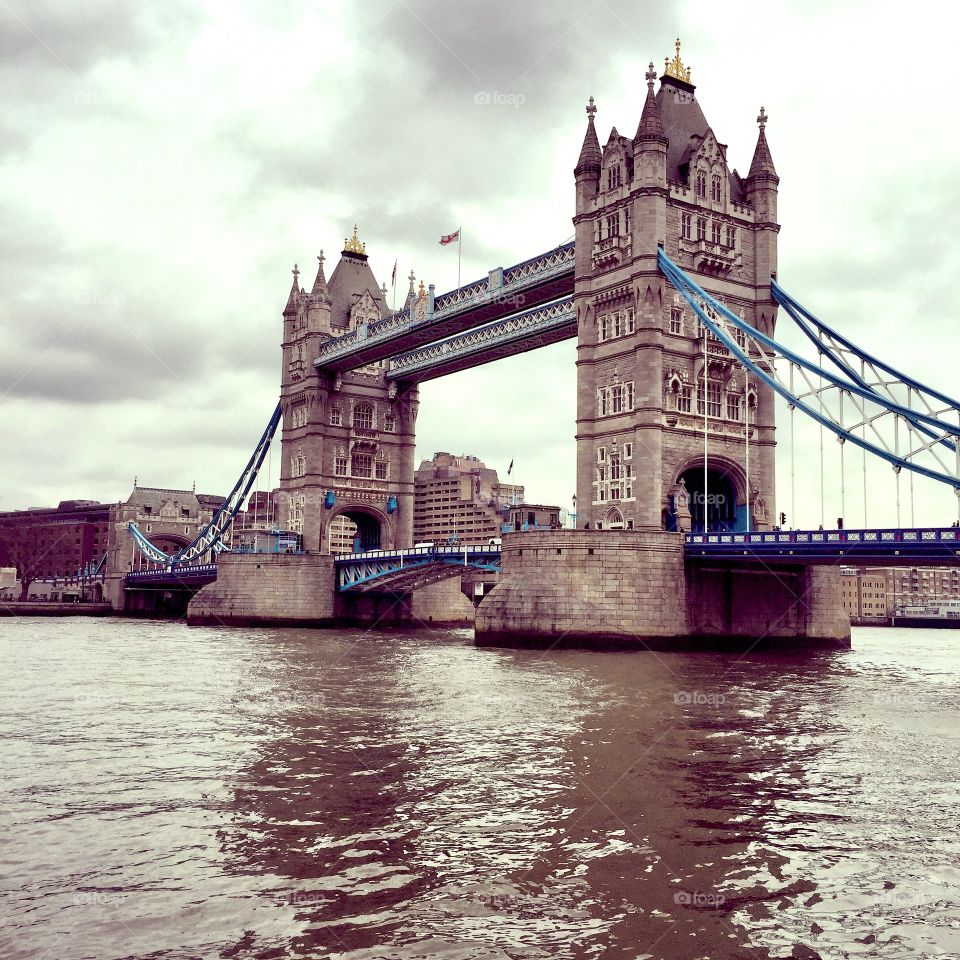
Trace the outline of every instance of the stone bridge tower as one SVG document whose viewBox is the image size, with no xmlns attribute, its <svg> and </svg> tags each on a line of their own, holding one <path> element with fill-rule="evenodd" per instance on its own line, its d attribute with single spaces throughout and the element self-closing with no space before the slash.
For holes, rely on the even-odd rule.
<svg viewBox="0 0 960 960">
<path fill-rule="evenodd" d="M 345 240 L 341 258 L 328 283 L 325 278 L 323 253 L 311 292 L 300 287 L 297 267 L 283 314 L 282 405 L 282 459 L 279 514 L 282 526 L 302 534 L 305 549 L 315 553 L 349 552 L 355 544 L 365 549 L 402 547 L 412 545 L 414 450 L 418 394 L 416 386 L 390 384 L 385 380 L 386 363 L 376 363 L 338 375 L 316 370 L 313 363 L 323 342 L 388 316 L 385 288 L 377 285 L 355 226 L 352 238 Z"/>
<path fill-rule="evenodd" d="M 772 391 L 746 375 L 722 344 L 708 339 L 705 357 L 703 332 L 694 313 L 657 268 L 658 245 L 708 292 L 762 331 L 772 335 L 777 314 L 769 283 L 776 270 L 778 181 L 765 135 L 766 115 L 761 108 L 759 136 L 749 172 L 745 179 L 727 165 L 727 145 L 719 141 L 697 101 L 690 69 L 682 64 L 678 39 L 675 58 L 667 63 L 656 94 L 653 63 L 646 75 L 647 92 L 636 134 L 631 140 L 613 129 L 602 150 L 595 129 L 596 106 L 590 99 L 586 134 L 576 169 L 576 304 L 578 320 L 577 490 L 580 527 L 691 529 L 711 529 L 745 529 L 748 513 L 752 530 L 774 525 L 774 407 Z M 704 496 L 704 433 L 708 476 Z"/>
</svg>

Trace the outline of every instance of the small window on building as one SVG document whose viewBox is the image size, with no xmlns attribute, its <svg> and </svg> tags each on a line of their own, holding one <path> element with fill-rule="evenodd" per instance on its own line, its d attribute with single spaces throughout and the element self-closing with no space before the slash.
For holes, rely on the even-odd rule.
<svg viewBox="0 0 960 960">
<path fill-rule="evenodd" d="M 378 460 L 375 465 L 376 469 L 376 479 L 381 480 L 388 480 L 388 464 L 386 460 Z"/>
<path fill-rule="evenodd" d="M 689 213 L 683 213 L 681 216 L 681 236 L 685 239 L 692 239 L 692 215 Z"/>
<path fill-rule="evenodd" d="M 368 403 L 359 403 L 354 407 L 353 416 L 353 429 L 373 430 L 374 415 L 373 406 Z"/>
<path fill-rule="evenodd" d="M 713 175 L 712 180 L 712 199 L 717 202 L 721 201 L 722 197 L 722 188 L 721 177 L 718 175 Z"/>
<path fill-rule="evenodd" d="M 626 334 L 633 334 L 635 331 L 635 311 L 632 307 L 627 309 L 626 314 Z"/>
<path fill-rule="evenodd" d="M 736 228 L 729 224 L 726 229 L 726 246 L 732 249 L 735 247 L 736 237 Z"/>
<path fill-rule="evenodd" d="M 392 433 L 396 432 L 396 417 L 392 414 L 386 414 L 384 417 L 384 428 L 385 432 Z"/>
<path fill-rule="evenodd" d="M 712 225 L 712 243 L 719 246 L 721 242 L 721 227 L 720 223 L 715 221 Z"/>
<path fill-rule="evenodd" d="M 334 458 L 334 472 L 336 476 L 347 476 L 347 458 L 342 456 L 338 456 Z"/>
<path fill-rule="evenodd" d="M 706 227 L 707 223 L 705 218 L 699 217 L 697 221 L 697 240 L 705 240 L 706 236 Z"/>
<path fill-rule="evenodd" d="M 681 335 L 683 331 L 683 311 L 681 307 L 675 306 L 671 308 L 670 316 L 669 333 L 677 335 Z"/>
<path fill-rule="evenodd" d="M 597 463 L 604 463 L 606 460 L 606 449 L 603 445 L 597 449 Z"/>
<path fill-rule="evenodd" d="M 707 183 L 706 173 L 702 171 L 698 171 L 696 177 L 696 195 L 702 198 L 706 198 L 706 181 Z"/>
<path fill-rule="evenodd" d="M 607 237 L 614 237 L 619 236 L 620 230 L 620 220 L 619 213 L 615 213 L 606 217 Z"/>
<path fill-rule="evenodd" d="M 330 424 L 336 426 L 342 426 L 342 418 L 341 409 L 336 406 L 330 408 Z"/>
<path fill-rule="evenodd" d="M 632 459 L 633 453 L 633 446 L 632 442 L 626 442 L 624 445 L 624 459 L 628 460 Z"/>
</svg>

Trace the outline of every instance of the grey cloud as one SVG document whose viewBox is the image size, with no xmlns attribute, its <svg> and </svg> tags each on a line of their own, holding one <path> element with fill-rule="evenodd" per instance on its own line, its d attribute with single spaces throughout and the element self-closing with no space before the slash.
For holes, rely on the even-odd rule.
<svg viewBox="0 0 960 960">
<path fill-rule="evenodd" d="M 114 56 L 130 56 L 148 51 L 165 39 L 196 23 L 198 11 L 187 4 L 174 2 L 151 6 L 136 5 L 116 0 L 92 0 L 79 4 L 64 0 L 33 0 L 29 3 L 11 0 L 0 11 L 3 28 L 0 32 L 0 56 L 6 65 L 29 70 L 37 65 L 58 70 L 81 72 L 102 59 Z"/>
</svg>

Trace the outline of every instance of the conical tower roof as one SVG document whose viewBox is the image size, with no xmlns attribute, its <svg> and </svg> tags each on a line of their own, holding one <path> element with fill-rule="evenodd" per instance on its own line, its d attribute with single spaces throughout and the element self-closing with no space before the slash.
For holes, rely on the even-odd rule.
<svg viewBox="0 0 960 960">
<path fill-rule="evenodd" d="M 310 295 L 312 299 L 330 301 L 330 295 L 325 278 L 324 271 L 324 262 L 325 258 L 322 249 L 317 258 L 319 263 L 318 270 Z"/>
<path fill-rule="evenodd" d="M 647 81 L 647 94 L 634 142 L 636 144 L 642 142 L 668 142 L 656 98 L 654 94 L 654 82 L 657 75 L 653 67 L 653 63 L 651 61 L 645 77 Z"/>
<path fill-rule="evenodd" d="M 594 123 L 594 117 L 596 109 L 594 98 L 590 97 L 586 110 L 588 117 L 588 124 L 578 162 L 574 172 L 576 177 L 586 173 L 598 175 L 602 164 L 602 154 Z"/>
<path fill-rule="evenodd" d="M 764 177 L 779 180 L 773 162 L 772 157 L 765 134 L 765 128 L 768 116 L 762 106 L 757 121 L 759 125 L 759 134 L 753 158 L 748 175 L 748 179 Z"/>
<path fill-rule="evenodd" d="M 293 275 L 293 281 L 286 305 L 283 312 L 284 317 L 297 314 L 300 293 L 299 282 L 298 283 L 299 271 L 298 266 L 296 263 L 292 271 Z"/>
</svg>

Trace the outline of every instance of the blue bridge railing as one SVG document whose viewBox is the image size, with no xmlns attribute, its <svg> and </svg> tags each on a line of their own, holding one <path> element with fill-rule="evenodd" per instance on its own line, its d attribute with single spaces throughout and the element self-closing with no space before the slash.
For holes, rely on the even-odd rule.
<svg viewBox="0 0 960 960">
<path fill-rule="evenodd" d="M 932 562 L 960 562 L 960 528 L 893 528 L 837 530 L 718 533 L 685 534 L 685 554 L 688 559 L 705 558 L 742 560 L 757 557 L 787 561 L 835 561 L 868 562 L 886 565 L 900 565 L 921 560 Z"/>
</svg>

